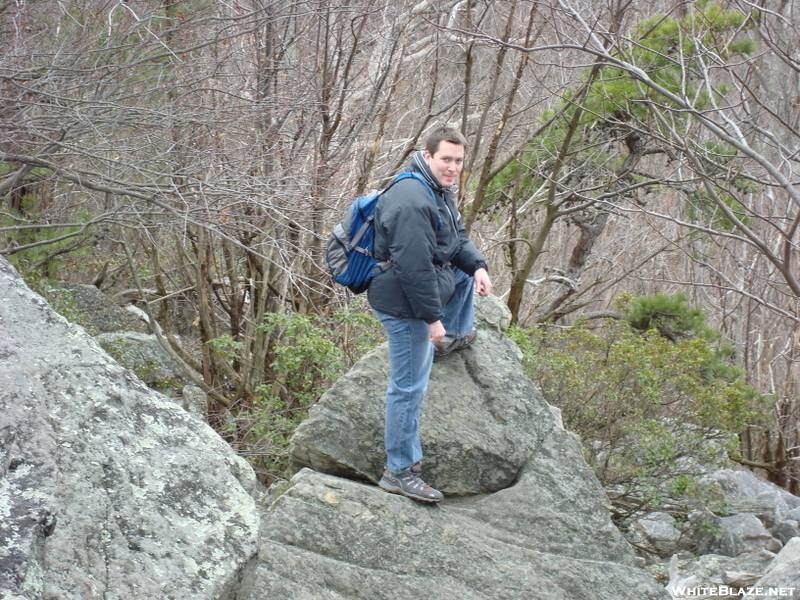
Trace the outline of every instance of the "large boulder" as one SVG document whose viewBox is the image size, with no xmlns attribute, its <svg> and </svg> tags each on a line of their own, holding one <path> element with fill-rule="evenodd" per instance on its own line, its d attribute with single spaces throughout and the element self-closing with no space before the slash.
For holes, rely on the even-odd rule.
<svg viewBox="0 0 800 600">
<path fill-rule="evenodd" d="M 435 363 L 423 411 L 421 433 L 426 453 L 424 464 L 426 480 L 446 491 L 445 501 L 433 507 L 387 493 L 374 485 L 384 465 L 382 437 L 383 399 L 389 371 L 385 345 L 368 354 L 324 396 L 292 439 L 292 457 L 295 474 L 264 513 L 261 561 L 252 600 L 390 599 L 419 596 L 457 600 L 546 600 L 612 598 L 616 600 L 668 599 L 668 594 L 647 573 L 611 521 L 605 492 L 583 459 L 579 440 L 562 428 L 558 413 L 547 405 L 523 372 L 518 348 L 499 331 L 507 320 L 500 304 L 491 298 L 478 301 L 479 334 L 477 344 Z"/>
<path fill-rule="evenodd" d="M 111 359 L 85 331 L 57 315 L 42 298 L 30 291 L 8 262 L 0 257 L 0 508 L 0 596 L 5 600 L 56 598 L 64 600 L 98 598 L 106 599 L 243 600 L 249 596 L 255 573 L 259 540 L 257 485 L 253 472 L 209 426 L 154 392 Z"/>
<path fill-rule="evenodd" d="M 770 483 L 758 478 L 750 472 L 738 469 L 723 469 L 707 476 L 707 480 L 716 484 L 727 513 L 723 518 L 708 509 L 692 513 L 684 526 L 684 537 L 692 540 L 693 553 L 681 552 L 671 557 L 668 567 L 666 561 L 650 568 L 661 579 L 668 571 L 668 589 L 676 599 L 711 595 L 737 597 L 741 595 L 749 598 L 784 597 L 797 597 L 800 593 L 800 541 L 797 536 L 800 513 L 800 498 Z"/>
<path fill-rule="evenodd" d="M 755 552 L 765 547 L 772 537 L 757 517 L 751 514 L 741 514 L 718 518 L 719 532 L 719 546 L 711 549 L 720 554 L 733 557 L 745 553 Z"/>
<path fill-rule="evenodd" d="M 678 550 L 683 533 L 675 526 L 675 517 L 664 512 L 654 512 L 646 515 L 634 522 L 634 530 L 647 550 L 661 556 L 670 556 Z"/>
<path fill-rule="evenodd" d="M 449 496 L 489 493 L 509 487 L 517 478 L 522 467 L 553 426 L 556 416 L 522 370 L 520 349 L 499 330 L 507 322 L 503 317 L 504 306 L 494 297 L 477 301 L 478 337 L 473 347 L 449 356 L 434 364 L 430 384 L 421 415 L 420 433 L 425 453 L 424 465 L 426 480 Z M 384 397 L 389 374 L 388 352 L 385 343 L 369 353 L 323 395 L 293 436 L 291 449 L 292 473 L 306 466 L 318 471 L 377 483 L 385 464 L 383 441 Z"/>
<path fill-rule="evenodd" d="M 62 311 L 70 315 L 71 320 L 83 326 L 92 334 L 116 331 L 133 331 L 148 333 L 150 328 L 139 316 L 121 307 L 94 285 L 65 282 L 59 282 L 58 287 L 70 296 L 66 299 L 58 298 Z"/>
<path fill-rule="evenodd" d="M 347 599 L 390 600 L 421 597 L 448 600 L 652 600 L 669 598 L 665 590 L 636 565 L 630 551 L 613 531 L 608 519 L 593 533 L 588 523 L 602 520 L 595 505 L 582 523 L 577 508 L 570 517 L 566 505 L 573 499 L 586 511 L 589 501 L 565 495 L 546 505 L 542 488 L 554 495 L 559 483 L 571 488 L 572 473 L 551 473 L 541 482 L 541 472 L 528 471 L 515 486 L 495 494 L 428 506 L 384 492 L 377 487 L 304 469 L 294 476 L 287 491 L 274 502 L 265 515 L 261 562 L 251 600 L 335 600 Z"/>
<path fill-rule="evenodd" d="M 755 514 L 768 526 L 790 517 L 789 513 L 793 510 L 800 510 L 800 498 L 783 489 L 771 483 L 758 478 L 752 472 L 741 469 L 722 469 L 708 476 L 708 480 L 716 483 L 722 495 L 723 500 L 731 514 Z"/>
<path fill-rule="evenodd" d="M 189 381 L 183 369 L 162 346 L 156 335 L 132 331 L 108 332 L 100 334 L 94 337 L 104 350 L 123 366 L 134 372 L 136 376 L 150 387 L 168 395 L 176 395 Z"/>
<path fill-rule="evenodd" d="M 800 596 L 800 536 L 790 539 L 768 568 L 764 576 L 759 579 L 752 587 L 757 591 L 753 596 L 760 599 L 780 595 L 795 597 Z"/>
<path fill-rule="evenodd" d="M 798 534 L 798 522 L 792 518 L 800 514 L 800 498 L 769 482 L 759 479 L 752 472 L 736 469 L 722 469 L 707 476 L 706 480 L 716 484 L 728 516 L 720 517 L 707 509 L 691 513 L 684 536 L 692 540 L 694 549 L 701 553 L 721 554 L 731 557 L 764 549 L 776 552 L 790 539 Z"/>
</svg>

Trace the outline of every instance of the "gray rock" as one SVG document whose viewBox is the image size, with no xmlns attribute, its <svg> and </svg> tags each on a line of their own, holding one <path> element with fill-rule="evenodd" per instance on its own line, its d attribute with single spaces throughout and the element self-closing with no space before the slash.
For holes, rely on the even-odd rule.
<svg viewBox="0 0 800 600">
<path fill-rule="evenodd" d="M 105 351 L 124 367 L 130 369 L 141 380 L 151 387 L 171 396 L 177 395 L 188 382 L 182 367 L 174 361 L 167 351 L 163 347 L 154 334 L 148 334 L 132 331 L 125 332 L 109 332 L 100 334 L 94 337 Z"/>
<path fill-rule="evenodd" d="M 187 385 L 182 388 L 181 396 L 175 399 L 184 409 L 198 417 L 205 420 L 208 413 L 208 400 L 207 395 L 200 387 L 193 385 Z"/>
<path fill-rule="evenodd" d="M 590 500 L 563 494 L 564 488 L 574 489 L 573 472 L 545 474 L 543 469 L 528 468 L 512 488 L 486 496 L 427 506 L 386 492 L 372 486 L 304 469 L 292 478 L 289 489 L 270 506 L 264 516 L 261 561 L 251 600 L 321 600 L 351 598 L 382 600 L 417 597 L 468 600 L 593 600 L 599 598 L 626 600 L 667 599 L 667 592 L 638 567 L 606 516 L 600 517 Z M 553 457 L 572 450 L 549 441 Z M 591 509 L 584 524 L 567 514 Z M 592 539 L 591 523 L 599 524 Z M 549 494 L 557 502 L 544 504 Z M 571 510 L 570 501 L 580 505 Z"/>
<path fill-rule="evenodd" d="M 27 287 L 6 260 L 0 257 L 0 502 L 0 595 L 5 598 L 37 600 L 42 598 L 128 600 L 132 598 L 242 600 L 248 596 L 255 573 L 258 544 L 257 505 L 252 495 L 258 488 L 252 469 L 207 425 L 141 383 L 109 357 L 81 328 L 67 322 Z"/>
<path fill-rule="evenodd" d="M 769 482 L 759 479 L 751 471 L 724 469 L 709 475 L 710 480 L 717 482 L 729 511 L 732 514 L 753 514 L 759 516 L 768 525 L 785 519 L 788 511 L 800 507 L 800 498 L 781 488 Z"/>
<path fill-rule="evenodd" d="M 675 520 L 673 516 L 666 513 L 656 512 L 641 518 L 634 522 L 634 528 L 642 537 L 649 547 L 661 556 L 668 556 L 673 554 L 677 550 L 682 534 L 680 530 L 675 527 L 674 522 Z"/>
<path fill-rule="evenodd" d="M 554 425 L 553 414 L 532 382 L 523 374 L 518 347 L 498 330 L 499 314 L 506 308 L 496 299 L 489 297 L 476 302 L 478 338 L 472 347 L 453 354 L 434 364 L 430 384 L 422 412 L 420 430 L 424 451 L 426 480 L 449 496 L 488 493 L 506 488 L 515 481 L 523 465 Z M 294 434 L 291 447 L 292 473 L 308 466 L 321 472 L 368 481 L 377 482 L 384 467 L 383 434 L 384 399 L 390 369 L 385 343 L 369 353 L 330 389 L 310 411 L 309 416 Z"/>
<path fill-rule="evenodd" d="M 736 571 L 724 571 L 718 579 L 722 584 L 738 588 L 747 587 L 756 581 L 757 581 L 760 575 L 748 572 Z"/>
<path fill-rule="evenodd" d="M 755 552 L 766 547 L 772 536 L 755 515 L 749 514 L 741 514 L 728 517 L 717 517 L 709 513 L 705 513 L 700 517 L 692 518 L 696 531 L 702 532 L 698 545 L 698 551 L 704 554 L 720 554 L 726 556 L 735 557 L 741 554 Z"/>
<path fill-rule="evenodd" d="M 136 331 L 144 333 L 149 332 L 149 326 L 139 318 L 119 306 L 94 285 L 72 283 L 68 282 L 59 282 L 57 286 L 71 294 L 70 320 L 84 326 L 91 334 L 116 331 Z"/>
<path fill-rule="evenodd" d="M 765 549 L 770 552 L 776 554 L 781 550 L 783 546 L 783 542 L 773 536 L 765 545 Z"/>
<path fill-rule="evenodd" d="M 800 536 L 800 527 L 797 521 L 791 520 L 782 521 L 773 526 L 771 530 L 772 535 L 779 540 L 783 544 L 785 544 L 792 538 Z"/>
<path fill-rule="evenodd" d="M 752 586 L 757 589 L 761 588 L 763 593 L 754 595 L 755 598 L 765 598 L 780 595 L 794 597 L 800 596 L 800 537 L 794 537 L 788 542 L 770 565 L 766 574 Z M 780 590 L 786 591 L 791 588 L 793 592 L 781 594 Z M 778 590 L 777 594 L 774 590 Z"/>
<path fill-rule="evenodd" d="M 751 585 L 762 576 L 775 557 L 773 554 L 763 550 L 752 554 L 744 554 L 734 557 L 711 554 L 696 556 L 685 551 L 672 556 L 670 568 L 672 571 L 668 588 L 676 589 L 682 586 L 693 588 L 717 588 L 722 585 L 729 586 L 736 584 L 746 587 Z M 700 593 L 694 592 L 696 598 Z"/>
<path fill-rule="evenodd" d="M 669 596 L 640 566 L 640 561 L 611 522 L 607 497 L 583 458 L 579 440 L 561 427 L 558 411 L 552 411 L 522 371 L 519 349 L 500 332 L 502 305 L 490 298 L 478 301 L 479 335 L 476 345 L 435 364 L 423 412 L 421 430 L 425 451 L 425 479 L 446 492 L 445 502 L 432 507 L 387 493 L 374 485 L 383 469 L 383 403 L 389 363 L 383 345 L 367 355 L 325 395 L 293 437 L 291 452 L 295 473 L 285 490 L 273 495 L 261 527 L 265 534 L 253 600 L 427 597 L 474 600 L 502 599 L 639 600 Z"/>
<path fill-rule="evenodd" d="M 743 553 L 755 552 L 763 548 L 773 537 L 756 516 L 747 514 L 721 518 L 721 530 L 720 534 L 722 555 L 737 556 Z"/>
</svg>

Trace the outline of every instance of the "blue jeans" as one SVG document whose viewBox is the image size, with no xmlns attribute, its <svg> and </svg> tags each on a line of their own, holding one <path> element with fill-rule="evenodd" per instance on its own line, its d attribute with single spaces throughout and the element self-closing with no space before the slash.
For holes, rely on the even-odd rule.
<svg viewBox="0 0 800 600">
<path fill-rule="evenodd" d="M 394 473 L 398 473 L 421 461 L 423 454 L 418 431 L 422 404 L 428 385 L 433 356 L 433 346 L 430 342 L 428 325 L 421 319 L 397 317 L 378 311 L 374 311 L 387 333 L 390 364 L 390 380 L 386 391 L 384 441 L 388 469 Z M 456 284 L 455 293 L 444 309 L 442 322 L 449 337 L 461 337 L 472 331 L 474 314 L 473 301 L 474 279 L 454 267 Z"/>
</svg>

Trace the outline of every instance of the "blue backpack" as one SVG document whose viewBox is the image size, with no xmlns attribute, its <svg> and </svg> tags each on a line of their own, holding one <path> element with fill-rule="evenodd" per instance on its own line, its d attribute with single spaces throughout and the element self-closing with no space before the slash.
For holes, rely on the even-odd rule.
<svg viewBox="0 0 800 600">
<path fill-rule="evenodd" d="M 384 272 L 391 267 L 391 257 L 388 261 L 380 262 L 373 257 L 374 239 L 374 214 L 379 197 L 393 185 L 402 179 L 413 178 L 423 182 L 433 198 L 433 192 L 420 174 L 409 172 L 398 175 L 384 190 L 369 195 L 358 197 L 350 204 L 341 222 L 337 224 L 329 236 L 326 249 L 326 259 L 332 278 L 338 283 L 347 287 L 352 293 L 359 294 L 366 291 L 372 278 Z"/>
</svg>

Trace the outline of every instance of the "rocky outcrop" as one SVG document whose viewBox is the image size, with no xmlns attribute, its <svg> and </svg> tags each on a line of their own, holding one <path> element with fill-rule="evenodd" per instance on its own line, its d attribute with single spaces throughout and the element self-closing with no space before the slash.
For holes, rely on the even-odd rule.
<svg viewBox="0 0 800 600">
<path fill-rule="evenodd" d="M 765 549 L 752 553 L 743 553 L 736 557 L 708 554 L 697 557 L 689 554 L 675 554 L 670 561 L 670 579 L 667 588 L 674 600 L 689 598 L 736 600 L 743 598 L 753 598 L 758 600 L 777 597 L 800 598 L 800 538 L 795 537 L 784 546 L 777 555 Z"/>
<path fill-rule="evenodd" d="M 703 483 L 718 494 L 716 504 L 724 511 L 724 515 L 717 515 L 709 509 L 693 512 L 682 523 L 666 513 L 653 513 L 645 516 L 634 523 L 635 531 L 638 535 L 637 544 L 663 557 L 669 557 L 682 550 L 694 553 L 736 557 L 746 553 L 756 553 L 763 549 L 773 553 L 778 551 L 791 539 L 798 536 L 798 522 L 800 518 L 800 498 L 773 484 L 758 478 L 750 471 L 726 468 L 705 476 Z"/>
<path fill-rule="evenodd" d="M 374 485 L 383 468 L 382 421 L 388 362 L 385 346 L 375 349 L 326 393 L 293 437 L 292 456 L 295 475 L 264 514 L 261 561 L 253 600 L 294 599 L 432 597 L 447 599 L 513 599 L 528 600 L 605 598 L 643 600 L 669 597 L 647 573 L 611 522 L 605 493 L 583 459 L 579 441 L 562 428 L 557 412 L 547 405 L 522 370 L 518 348 L 501 333 L 505 311 L 495 299 L 478 301 L 479 335 L 476 344 L 435 364 L 420 426 L 426 454 L 424 464 L 426 480 L 446 492 L 445 502 L 431 507 L 385 493 Z"/>
<path fill-rule="evenodd" d="M 153 389 L 161 393 L 199 417 L 205 419 L 207 415 L 207 401 L 204 393 L 194 386 L 183 367 L 164 348 L 156 335 L 150 332 L 149 318 L 143 310 L 129 302 L 131 294 L 124 292 L 112 298 L 93 285 L 60 281 L 48 289 L 47 294 L 60 314 L 85 328 L 112 358 Z M 125 302 L 124 306 L 117 305 L 117 301 Z M 176 335 L 175 340 L 184 343 Z"/>
<path fill-rule="evenodd" d="M 188 599 L 243 600 L 249 596 L 256 570 L 259 524 L 256 503 L 257 485 L 252 470 L 207 425 L 153 391 L 110 358 L 81 328 L 68 323 L 26 287 L 12 267 L 0 257 L 0 522 L 0 595 L 4 600 L 63 599 Z"/>
<path fill-rule="evenodd" d="M 59 282 L 57 287 L 68 293 L 69 297 L 64 303 L 63 309 L 75 316 L 75 320 L 93 334 L 118 331 L 134 331 L 144 333 L 148 333 L 150 329 L 141 317 L 119 306 L 110 298 L 94 285 L 65 282 Z"/>
<path fill-rule="evenodd" d="M 688 525 L 673 522 L 668 515 L 652 515 L 638 524 L 642 540 L 670 557 L 657 583 L 610 521 L 605 493 L 582 459 L 579 441 L 561 427 L 558 411 L 547 405 L 522 372 L 518 349 L 499 332 L 507 323 L 507 311 L 491 298 L 479 301 L 480 335 L 476 345 L 436 363 L 423 415 L 426 478 L 448 493 L 441 505 L 427 506 L 385 492 L 374 485 L 382 468 L 382 405 L 388 365 L 385 348 L 376 348 L 326 394 L 295 436 L 292 447 L 293 477 L 263 495 L 250 469 L 207 425 L 149 388 L 111 358 L 79 327 L 69 324 L 25 286 L 10 266 L 0 257 L 0 596 L 1 600 L 76 599 L 342 600 L 435 597 L 444 600 L 640 600 L 712 596 L 737 588 L 753 598 L 800 595 L 800 499 L 741 470 L 714 473 L 731 514 L 697 513 Z M 704 543 L 711 554 L 698 557 L 681 550 L 687 539 Z M 204 394 L 197 390 L 197 412 L 202 413 Z"/>
<path fill-rule="evenodd" d="M 556 419 L 531 382 L 522 372 L 520 351 L 510 340 L 484 319 L 474 348 L 435 363 L 421 419 L 420 432 L 426 452 L 425 475 L 448 496 L 493 492 L 512 486 L 525 463 L 554 427 Z M 377 483 L 384 466 L 383 439 L 383 401 L 390 368 L 385 344 L 369 353 L 322 397 L 292 437 L 291 457 L 293 470 L 309 467 L 321 472 Z M 492 300 L 484 300 L 479 311 L 497 307 Z"/>
<path fill-rule="evenodd" d="M 135 373 L 137 377 L 150 387 L 171 396 L 176 395 L 189 381 L 183 369 L 169 354 L 162 346 L 156 335 L 127 331 L 101 333 L 95 337 L 96 341 L 118 362 Z"/>
<path fill-rule="evenodd" d="M 800 498 L 744 470 L 723 469 L 707 476 L 707 482 L 716 484 L 726 516 L 716 515 L 708 509 L 691 514 L 687 522 L 681 525 L 681 536 L 676 540 L 673 530 L 642 527 L 644 519 L 639 521 L 644 543 L 658 548 L 663 556 L 671 554 L 663 563 L 650 566 L 655 575 L 660 571 L 670 580 L 667 587 L 674 599 L 696 597 L 741 598 L 800 597 L 800 538 L 796 534 L 800 509 Z M 668 520 L 666 516 L 660 520 L 665 527 Z"/>
<path fill-rule="evenodd" d="M 792 595 L 800 598 L 800 537 L 793 537 L 784 547 L 766 569 L 765 574 L 758 579 L 752 587 L 763 590 L 756 595 L 764 598 L 768 597 L 771 590 L 792 590 Z"/>
<path fill-rule="evenodd" d="M 429 507 L 386 493 L 372 484 L 382 468 L 382 400 L 386 377 L 385 347 L 374 350 L 329 392 L 294 439 L 295 475 L 282 494 L 273 489 L 262 505 L 264 537 L 259 541 L 258 487 L 251 470 L 209 427 L 153 391 L 108 356 L 81 328 L 68 323 L 25 287 L 13 269 L 0 259 L 0 448 L 0 588 L 4 599 L 56 598 L 299 599 L 404 597 L 418 592 L 446 599 L 615 597 L 643 600 L 667 597 L 663 589 L 648 576 L 609 519 L 605 496 L 581 457 L 579 442 L 561 428 L 558 417 L 521 372 L 518 351 L 499 331 L 507 315 L 498 304 L 483 302 L 481 336 L 476 347 L 437 363 L 423 429 L 429 458 L 425 465 L 430 478 L 449 492 L 445 504 Z M 364 420 L 343 425 L 324 417 L 347 395 L 346 413 Z M 319 471 L 302 468 L 304 455 Z"/>
<path fill-rule="evenodd" d="M 324 600 L 359 598 L 381 600 L 421 597 L 449 600 L 561 600 L 620 599 L 643 600 L 669 597 L 635 562 L 630 551 L 622 545 L 609 524 L 597 531 L 594 544 L 591 531 L 579 524 L 577 516 L 571 520 L 578 530 L 569 532 L 560 506 L 536 505 L 534 499 L 542 500 L 541 486 L 553 491 L 552 480 L 542 482 L 532 473 L 507 490 L 484 497 L 427 506 L 382 491 L 376 487 L 304 469 L 293 478 L 288 490 L 274 502 L 265 515 L 261 562 L 252 600 Z"/>
</svg>

